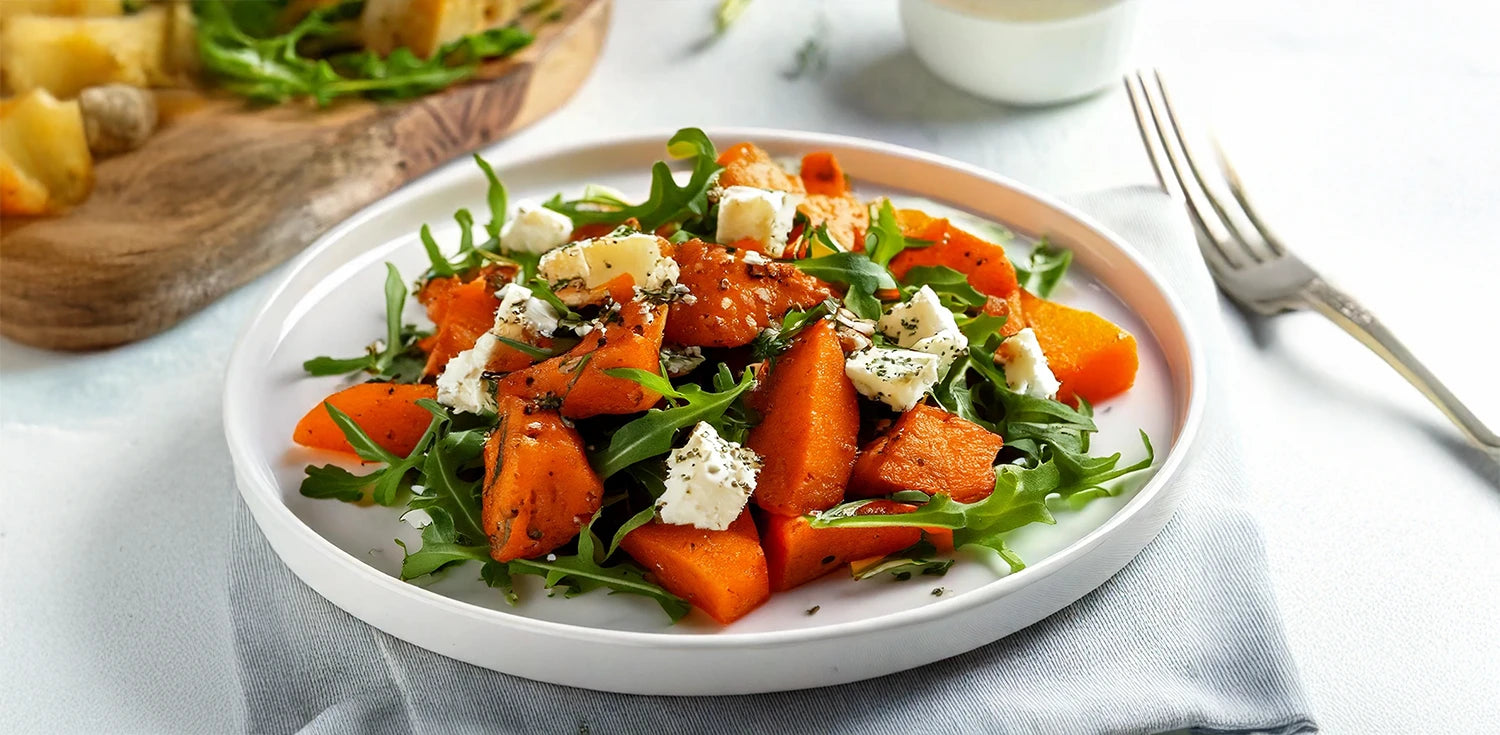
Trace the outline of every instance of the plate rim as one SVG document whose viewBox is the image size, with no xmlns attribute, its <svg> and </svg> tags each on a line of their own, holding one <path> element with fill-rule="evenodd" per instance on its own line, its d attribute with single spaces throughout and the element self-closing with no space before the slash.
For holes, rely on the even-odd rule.
<svg viewBox="0 0 1500 735">
<path fill-rule="evenodd" d="M 1207 369 L 1200 338 L 1181 301 L 1155 267 L 1128 242 L 1081 211 L 1041 191 L 983 167 L 901 145 L 856 136 L 760 127 L 712 126 L 700 128 L 713 140 L 729 139 L 803 147 L 831 146 L 861 149 L 879 155 L 907 159 L 954 170 L 1004 186 L 1092 230 L 1141 271 L 1165 303 L 1182 336 L 1187 354 L 1187 401 L 1179 433 L 1156 472 L 1125 505 L 1081 538 L 1018 573 L 1002 576 L 966 594 L 875 617 L 792 630 L 690 635 L 666 632 L 626 631 L 520 616 L 455 599 L 389 575 L 355 558 L 299 519 L 287 505 L 275 500 L 281 489 L 269 469 L 249 460 L 251 440 L 240 416 L 244 399 L 236 394 L 237 377 L 254 366 L 247 350 L 252 337 L 263 329 L 270 310 L 312 263 L 348 233 L 392 207 L 402 206 L 428 189 L 479 175 L 453 164 L 468 157 L 467 153 L 369 205 L 321 235 L 285 267 L 285 272 L 255 307 L 234 341 L 224 377 L 222 421 L 238 488 L 258 525 L 274 522 L 302 542 L 379 588 L 452 613 L 526 633 L 562 636 L 579 642 L 679 650 L 765 648 L 860 635 L 928 623 L 993 602 L 1069 567 L 1148 507 L 1173 479 L 1195 447 L 1206 405 Z M 584 140 L 512 152 L 504 144 L 485 158 L 498 170 L 543 159 L 575 156 L 599 149 L 657 144 L 663 149 L 676 129 L 659 128 L 591 137 Z"/>
</svg>

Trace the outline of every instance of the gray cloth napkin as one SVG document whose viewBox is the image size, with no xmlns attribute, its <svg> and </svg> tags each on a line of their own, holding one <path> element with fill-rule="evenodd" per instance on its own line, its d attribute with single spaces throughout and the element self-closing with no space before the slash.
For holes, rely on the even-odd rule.
<svg viewBox="0 0 1500 735">
<path fill-rule="evenodd" d="M 1221 400 L 1210 400 L 1197 455 L 1175 480 L 1191 486 L 1175 517 L 1138 558 L 1097 590 L 1060 612 L 1008 638 L 949 660 L 871 681 L 813 690 L 738 697 L 682 698 L 606 694 L 529 681 L 457 662 L 390 637 L 339 610 L 301 583 L 275 556 L 242 503 L 236 513 L 230 585 L 237 652 L 251 733 L 409 733 L 496 732 L 614 733 L 826 732 L 1149 733 L 1184 730 L 1200 733 L 1302 733 L 1316 730 L 1282 631 L 1266 572 L 1262 540 L 1255 523 L 1237 503 L 1246 490 L 1234 419 Z M 1177 289 L 1212 354 L 1222 355 L 1216 296 L 1180 208 L 1156 191 L 1131 187 L 1076 197 L 1070 201 L 1139 248 Z M 1213 395 L 1224 396 L 1226 364 L 1212 361 Z"/>
</svg>

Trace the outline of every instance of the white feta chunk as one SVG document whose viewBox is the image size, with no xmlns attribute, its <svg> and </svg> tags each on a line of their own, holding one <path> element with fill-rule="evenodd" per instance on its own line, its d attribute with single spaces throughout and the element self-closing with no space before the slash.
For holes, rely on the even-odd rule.
<svg viewBox="0 0 1500 735">
<path fill-rule="evenodd" d="M 459 353 L 449 360 L 437 381 L 437 401 L 457 411 L 478 414 L 496 410 L 495 400 L 482 378 L 494 350 L 499 343 L 494 334 L 487 332 L 479 337 L 474 347 Z"/>
<path fill-rule="evenodd" d="M 968 350 L 968 340 L 958 329 L 944 331 L 932 336 L 919 340 L 910 347 L 914 350 L 933 355 L 939 358 L 938 372 L 940 376 L 946 375 L 949 369 L 956 360 L 966 354 Z"/>
<path fill-rule="evenodd" d="M 657 291 L 675 285 L 679 275 L 679 269 L 675 261 L 661 253 L 661 238 L 645 233 L 634 233 L 621 236 L 607 236 L 577 243 L 549 252 L 542 257 L 537 272 L 556 289 L 574 285 L 589 289 L 598 287 L 623 274 L 631 274 L 638 289 Z"/>
<path fill-rule="evenodd" d="M 521 205 L 514 216 L 503 226 L 500 237 L 502 248 L 507 251 L 515 251 L 531 253 L 544 253 L 562 246 L 569 241 L 573 228 L 572 220 L 567 216 L 544 207 Z"/>
<path fill-rule="evenodd" d="M 693 429 L 685 445 L 668 455 L 665 491 L 655 504 L 661 519 L 667 524 L 687 525 L 710 530 L 725 530 L 742 513 L 756 485 L 756 477 L 761 464 L 760 458 L 754 451 L 720 437 L 714 428 L 706 422 L 700 422 Z"/>
<path fill-rule="evenodd" d="M 938 356 L 913 350 L 872 347 L 849 355 L 846 360 L 845 371 L 858 392 L 868 398 L 883 402 L 895 409 L 903 412 L 912 409 L 939 380 L 941 360 Z"/>
<path fill-rule="evenodd" d="M 944 306 L 930 286 L 924 285 L 904 303 L 894 305 L 880 318 L 878 325 L 881 332 L 896 341 L 903 347 L 910 347 L 921 340 L 947 330 L 958 331 L 954 314 Z"/>
<path fill-rule="evenodd" d="M 878 322 L 882 333 L 895 340 L 900 346 L 935 355 L 940 358 L 939 373 L 944 375 L 950 365 L 968 350 L 968 340 L 959 329 L 952 312 L 942 304 L 936 293 L 925 284 L 906 302 L 893 306 Z"/>
<path fill-rule="evenodd" d="M 1009 389 L 1037 398 L 1055 399 L 1060 388 L 1060 383 L 1053 373 L 1032 329 L 1028 327 L 1005 339 L 1000 345 L 995 355 L 996 361 L 1003 367 Z"/>
<path fill-rule="evenodd" d="M 491 330 L 496 336 L 526 342 L 538 336 L 551 336 L 559 327 L 560 314 L 550 303 L 535 297 L 530 289 L 515 283 L 508 283 L 494 294 L 502 301 L 496 312 L 494 325 Z"/>
<path fill-rule="evenodd" d="M 767 253 L 774 257 L 784 257 L 798 205 L 802 199 L 801 195 L 744 186 L 732 186 L 723 189 L 719 202 L 716 238 L 719 243 L 727 245 L 742 239 L 752 239 L 764 245 Z"/>
</svg>

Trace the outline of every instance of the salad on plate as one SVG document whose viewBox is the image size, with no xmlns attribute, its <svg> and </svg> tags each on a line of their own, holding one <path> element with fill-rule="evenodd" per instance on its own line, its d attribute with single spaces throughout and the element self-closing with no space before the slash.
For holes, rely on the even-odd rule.
<svg viewBox="0 0 1500 735">
<path fill-rule="evenodd" d="M 750 142 L 719 151 L 702 131 L 687 127 L 669 139 L 667 151 L 688 168 L 676 177 L 665 161 L 652 167 L 650 195 L 639 203 L 601 185 L 512 210 L 502 181 L 485 160 L 475 157 L 488 180 L 489 222 L 480 227 L 467 209 L 456 212 L 460 241 L 445 248 L 425 226 L 420 235 L 431 266 L 412 283 L 388 263 L 385 285 L 386 332 L 358 356 L 310 358 L 303 366 L 311 376 L 354 376 L 298 421 L 291 438 L 301 446 L 343 456 L 306 467 L 302 495 L 397 508 L 401 519 L 421 529 L 420 544 L 404 544 L 403 580 L 469 571 L 517 605 L 516 576 L 539 575 L 546 590 L 571 596 L 601 589 L 653 598 L 675 622 L 695 607 L 722 625 L 742 618 L 775 594 L 840 571 L 856 580 L 906 580 L 986 558 L 1002 575 L 1026 566 L 1006 542 L 1009 532 L 1121 492 L 1123 478 L 1150 469 L 1155 456 L 1143 431 L 1141 459 L 1090 455 L 1095 405 L 1131 389 L 1138 366 L 1135 337 L 1102 317 L 1049 300 L 1072 256 L 1043 239 L 1022 259 L 949 219 L 857 195 L 833 154 L 817 151 L 784 163 Z M 427 321 L 407 318 L 413 295 Z"/>
</svg>

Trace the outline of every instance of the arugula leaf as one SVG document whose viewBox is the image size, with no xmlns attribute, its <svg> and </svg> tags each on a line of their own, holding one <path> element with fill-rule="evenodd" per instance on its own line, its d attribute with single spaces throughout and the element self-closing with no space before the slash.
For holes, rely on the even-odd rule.
<svg viewBox="0 0 1500 735">
<path fill-rule="evenodd" d="M 865 251 L 873 262 L 881 266 L 888 266 L 891 260 L 901 252 L 909 248 L 926 247 L 933 243 L 905 239 L 892 202 L 887 197 L 876 207 L 870 219 L 870 226 L 865 237 Z"/>
<path fill-rule="evenodd" d="M 365 490 L 373 483 L 373 477 L 355 475 L 336 465 L 314 466 L 310 465 L 305 468 L 305 477 L 300 488 L 301 494 L 307 497 L 323 499 L 335 499 L 347 502 L 357 502 L 363 499 Z"/>
<path fill-rule="evenodd" d="M 365 356 L 352 358 L 317 357 L 304 362 L 303 367 L 310 375 L 321 376 L 344 374 L 361 370 L 392 382 L 414 382 L 420 379 L 425 361 L 415 343 L 426 335 L 412 326 L 403 324 L 403 312 L 408 293 L 399 271 L 391 263 L 386 263 L 387 275 L 384 288 L 386 307 L 386 340 L 370 345 Z"/>
<path fill-rule="evenodd" d="M 279 103 L 293 98 L 310 97 L 320 106 L 326 106 L 338 97 L 357 95 L 384 100 L 413 98 L 439 90 L 474 75 L 481 59 L 506 55 L 531 43 L 532 34 L 513 26 L 491 29 L 446 43 L 424 61 L 403 47 L 382 58 L 368 51 L 322 59 L 303 56 L 299 49 L 306 45 L 338 38 L 342 24 L 357 17 L 363 8 L 363 0 L 347 0 L 313 10 L 286 32 L 273 35 L 272 29 L 280 10 L 276 3 L 215 0 L 194 0 L 199 57 L 205 73 L 224 88 L 260 103 Z"/>
<path fill-rule="evenodd" d="M 408 501 L 408 509 L 428 511 L 439 510 L 450 518 L 459 539 L 473 543 L 480 543 L 486 539 L 480 516 L 481 500 L 481 484 L 479 480 L 464 480 L 458 474 L 463 468 L 477 465 L 482 469 L 481 458 L 486 437 L 482 428 L 448 433 L 437 440 L 422 462 L 421 469 L 424 492 Z"/>
<path fill-rule="evenodd" d="M 435 415 L 433 419 L 408 456 L 400 457 L 382 448 L 351 418 L 332 404 L 325 402 L 323 406 L 359 457 L 368 462 L 382 463 L 386 466 L 361 477 L 365 482 L 373 485 L 371 496 L 373 501 L 384 506 L 398 505 L 404 491 L 409 491 L 411 484 L 410 472 L 419 467 L 426 457 L 428 449 L 448 420 L 446 410 L 430 399 L 419 399 L 416 403 Z M 326 497 L 323 493 L 333 492 L 330 482 L 343 487 L 353 484 L 353 480 L 342 476 L 330 466 L 318 467 L 308 466 L 300 492 L 311 497 Z M 346 499 L 350 494 L 345 490 L 341 493 Z"/>
<path fill-rule="evenodd" d="M 496 335 L 496 339 L 501 343 L 523 353 L 535 360 L 541 360 L 551 358 L 567 350 L 557 351 L 546 349 L 513 339 Z"/>
<path fill-rule="evenodd" d="M 489 162 L 477 153 L 473 155 L 475 162 L 481 169 L 487 181 L 487 203 L 491 217 L 485 228 L 491 238 L 499 239 L 508 214 L 508 194 L 505 186 Z"/>
<path fill-rule="evenodd" d="M 792 342 L 804 329 L 820 320 L 837 313 L 838 303 L 830 299 L 806 310 L 791 309 L 784 315 L 781 325 L 771 327 L 761 331 L 752 341 L 750 347 L 753 361 L 772 360 L 789 349 Z"/>
<path fill-rule="evenodd" d="M 889 554 L 873 563 L 851 567 L 852 574 L 856 580 L 867 580 L 886 573 L 890 574 L 898 581 L 905 581 L 916 575 L 937 576 L 944 576 L 954 563 L 953 559 L 936 559 L 937 550 L 925 534 L 918 542 L 909 547 Z"/>
<path fill-rule="evenodd" d="M 474 561 L 487 563 L 491 560 L 488 545 L 465 545 L 456 543 L 453 522 L 440 508 L 427 511 L 433 521 L 422 530 L 420 547 L 415 551 L 408 549 L 405 543 L 397 538 L 396 542 L 405 552 L 399 577 L 406 581 L 433 573 L 452 564 Z"/>
<path fill-rule="evenodd" d="M 913 291 L 921 286 L 926 285 L 939 295 L 944 304 L 953 310 L 962 311 L 967 308 L 982 306 L 988 301 L 988 297 L 976 289 L 969 283 L 967 275 L 960 271 L 946 266 L 919 265 L 911 268 L 903 278 L 903 283 Z"/>
<path fill-rule="evenodd" d="M 639 230 L 649 232 L 667 223 L 690 217 L 704 215 L 708 209 L 708 193 L 714 176 L 721 170 L 713 144 L 702 130 L 697 128 L 682 128 L 668 141 L 668 153 L 675 158 L 693 160 L 692 174 L 687 184 L 680 186 L 675 182 L 670 167 L 660 160 L 653 166 L 650 194 L 646 201 L 634 206 L 623 206 L 596 198 L 564 201 L 559 194 L 542 205 L 568 216 L 576 227 L 593 224 L 617 225 L 632 219 L 639 221 Z"/>
<path fill-rule="evenodd" d="M 848 289 L 844 299 L 845 305 L 859 317 L 867 319 L 879 319 L 882 313 L 880 301 L 875 294 L 880 291 L 897 289 L 898 285 L 888 270 L 863 253 L 855 252 L 841 252 L 820 257 L 793 261 L 793 265 L 807 273 L 824 281 L 847 284 Z"/>
<path fill-rule="evenodd" d="M 1052 245 L 1044 235 L 1031 252 L 1028 262 L 1025 266 L 1018 263 L 1013 263 L 1022 287 L 1042 297 L 1048 297 L 1061 281 L 1070 266 L 1073 255 L 1071 251 Z"/>
<path fill-rule="evenodd" d="M 606 448 L 591 455 L 589 461 L 603 480 L 638 462 L 667 453 L 671 450 L 676 431 L 703 421 L 713 423 L 719 420 L 730 407 L 754 383 L 754 371 L 747 368 L 737 384 L 717 392 L 710 392 L 695 384 L 688 383 L 679 387 L 665 386 L 673 389 L 662 394 L 682 403 L 667 409 L 650 409 L 644 415 L 621 426 L 614 431 Z M 631 380 L 654 390 L 667 380 L 656 374 L 631 368 L 616 368 L 603 371 L 606 375 Z"/>
<path fill-rule="evenodd" d="M 960 330 L 971 344 L 982 344 L 992 336 L 997 334 L 999 330 L 1007 321 L 1007 317 L 998 315 L 981 314 L 971 317 L 960 317 L 956 320 Z"/>
<path fill-rule="evenodd" d="M 970 503 L 960 503 L 941 493 L 910 513 L 887 515 L 856 515 L 857 510 L 871 500 L 857 501 L 812 514 L 810 524 L 813 528 L 842 527 L 915 526 L 953 529 L 955 548 L 974 546 L 992 549 L 1009 563 L 1013 572 L 1024 568 L 1024 562 L 1003 543 L 1005 533 L 1032 523 L 1055 523 L 1047 504 L 1048 496 L 1056 495 L 1065 500 L 1092 490 L 1102 490 L 1105 483 L 1148 468 L 1154 463 L 1154 452 L 1145 433 L 1140 432 L 1147 454 L 1143 460 L 1124 468 L 1115 468 L 1119 454 L 1093 465 L 1086 475 L 1067 470 L 1050 458 L 1034 467 L 1023 467 L 1013 464 L 997 467 L 995 489 L 989 497 Z M 1102 495 L 1092 492 L 1083 502 Z"/>
<path fill-rule="evenodd" d="M 544 577 L 544 586 L 550 590 L 562 589 L 565 596 L 569 597 L 602 587 L 609 589 L 613 593 L 635 594 L 649 597 L 656 601 L 674 622 L 685 616 L 691 609 L 685 600 L 646 580 L 643 571 L 635 564 L 626 562 L 606 567 L 596 553 L 598 542 L 591 528 L 601 515 L 597 512 L 580 533 L 577 542 L 577 554 L 565 556 L 559 555 L 554 559 L 520 559 L 509 562 L 510 574 L 532 574 Z"/>
</svg>

